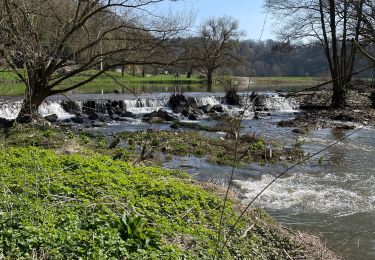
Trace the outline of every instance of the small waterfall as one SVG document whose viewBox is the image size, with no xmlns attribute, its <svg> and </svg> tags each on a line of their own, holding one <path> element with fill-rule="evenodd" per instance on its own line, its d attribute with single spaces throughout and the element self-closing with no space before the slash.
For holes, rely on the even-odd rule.
<svg viewBox="0 0 375 260">
<path fill-rule="evenodd" d="M 41 105 L 38 111 L 43 116 L 51 115 L 52 114 L 56 114 L 59 118 L 60 119 L 64 119 L 73 117 L 74 115 L 67 113 L 62 107 L 60 103 L 60 101 L 52 102 L 46 101 Z M 22 101 L 4 101 L 0 103 L 0 117 L 2 118 L 11 119 L 15 119 L 21 109 L 22 103 Z"/>
<path fill-rule="evenodd" d="M 206 97 L 203 97 L 195 98 L 196 104 L 199 106 L 212 105 L 210 106 L 218 105 L 222 103 L 224 103 L 224 97 L 220 96 L 210 96 Z"/>
<path fill-rule="evenodd" d="M 292 100 L 289 100 L 284 97 L 276 96 L 272 96 L 270 97 L 265 99 L 265 107 L 270 111 L 292 112 L 294 112 L 297 110 L 298 106 L 296 102 Z"/>
<path fill-rule="evenodd" d="M 52 101 L 46 100 L 39 109 L 39 113 L 43 116 L 54 114 L 58 115 L 59 119 L 71 118 L 75 114 L 80 113 L 89 114 L 93 111 L 103 114 L 108 114 L 112 109 L 131 112 L 140 115 L 152 112 L 162 108 L 169 112 L 172 112 L 168 105 L 169 100 L 169 96 L 144 96 L 138 99 L 132 98 L 121 100 L 93 99 L 77 101 L 56 100 Z M 250 118 L 254 108 L 257 111 L 284 112 L 295 112 L 299 105 L 294 100 L 286 98 L 275 93 L 260 93 L 252 100 L 253 104 L 248 110 Z M 208 105 L 213 106 L 221 104 L 225 111 L 231 113 L 235 113 L 241 111 L 240 107 L 226 105 L 224 95 L 210 95 L 206 96 L 200 95 L 195 96 L 187 94 L 186 96 L 190 103 L 200 107 Z M 0 102 L 0 117 L 8 119 L 14 119 L 20 111 L 22 102 L 23 101 L 5 100 Z M 242 104 L 246 104 L 246 97 L 244 93 L 241 93 Z"/>
<path fill-rule="evenodd" d="M 252 103 L 251 109 L 255 109 L 256 111 L 260 111 L 283 112 L 295 112 L 297 111 L 299 107 L 298 103 L 294 100 L 292 99 L 288 99 L 275 93 L 260 93 L 262 94 L 257 94 L 252 99 L 249 97 L 242 96 L 241 100 L 242 104 L 245 104 L 247 100 L 245 99 L 249 98 L 248 102 L 246 103 L 250 104 Z"/>
<path fill-rule="evenodd" d="M 99 100 L 89 100 L 87 101 L 79 102 L 79 105 L 84 113 L 89 114 L 93 111 L 106 114 L 107 112 L 107 101 Z"/>
<path fill-rule="evenodd" d="M 0 118 L 11 119 L 15 119 L 17 115 L 21 109 L 22 103 L 21 101 L 2 101 L 0 104 Z"/>
<path fill-rule="evenodd" d="M 129 99 L 131 100 L 124 100 L 125 106 L 127 110 L 139 107 L 141 106 L 141 104 L 138 100 L 134 99 Z"/>
<path fill-rule="evenodd" d="M 47 101 L 42 104 L 39 109 L 39 113 L 43 116 L 52 115 L 50 114 L 55 114 L 57 115 L 59 119 L 65 119 L 73 117 L 74 115 L 71 114 L 66 112 L 61 105 L 60 102 L 49 102 Z"/>
<path fill-rule="evenodd" d="M 167 108 L 169 99 L 164 97 L 162 98 L 146 98 L 132 99 L 128 99 L 123 101 L 125 105 L 126 110 L 133 113 L 140 114 L 149 113 L 153 111 L 157 110 L 161 108 Z"/>
</svg>

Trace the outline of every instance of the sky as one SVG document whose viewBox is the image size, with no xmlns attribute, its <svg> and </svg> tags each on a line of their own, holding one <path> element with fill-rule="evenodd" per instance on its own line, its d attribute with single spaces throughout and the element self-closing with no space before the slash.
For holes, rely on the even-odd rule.
<svg viewBox="0 0 375 260">
<path fill-rule="evenodd" d="M 262 6 L 264 1 L 262 0 L 180 0 L 176 2 L 165 1 L 160 8 L 169 8 L 173 11 L 184 11 L 193 10 L 197 13 L 196 20 L 196 25 L 200 24 L 208 18 L 213 17 L 217 17 L 226 15 L 234 17 L 239 21 L 240 29 L 246 32 L 245 38 L 252 39 L 259 39 L 265 19 L 266 23 L 262 39 L 262 40 L 269 39 L 275 39 L 276 37 L 272 28 L 274 26 L 274 22 L 269 16 L 266 20 L 266 13 Z"/>
</svg>

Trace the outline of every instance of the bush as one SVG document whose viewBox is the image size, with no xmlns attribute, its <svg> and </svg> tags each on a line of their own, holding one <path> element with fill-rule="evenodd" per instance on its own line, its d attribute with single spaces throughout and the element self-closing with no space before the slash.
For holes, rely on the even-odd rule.
<svg viewBox="0 0 375 260">
<path fill-rule="evenodd" d="M 172 94 L 169 99 L 169 106 L 173 109 L 177 108 L 178 107 L 184 107 L 190 104 L 188 100 L 182 92 L 177 92 Z"/>
<path fill-rule="evenodd" d="M 226 103 L 229 105 L 240 105 L 240 97 L 237 92 L 238 92 L 238 87 L 237 85 L 232 83 L 228 83 L 225 88 L 226 96 L 225 94 Z"/>
</svg>

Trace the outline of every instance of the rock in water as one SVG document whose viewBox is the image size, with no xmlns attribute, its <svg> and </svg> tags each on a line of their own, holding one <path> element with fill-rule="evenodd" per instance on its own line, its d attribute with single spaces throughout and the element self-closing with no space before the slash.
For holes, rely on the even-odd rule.
<svg viewBox="0 0 375 260">
<path fill-rule="evenodd" d="M 53 114 L 49 115 L 44 117 L 44 118 L 51 123 L 56 123 L 58 119 L 58 116 L 56 114 Z"/>
<path fill-rule="evenodd" d="M 188 119 L 193 121 L 197 120 L 197 116 L 194 114 L 190 114 L 188 117 Z"/>
<path fill-rule="evenodd" d="M 72 121 L 75 123 L 80 124 L 84 123 L 84 116 L 81 114 L 76 114 L 76 116 L 72 118 Z"/>
<path fill-rule="evenodd" d="M 214 112 L 223 113 L 224 111 L 223 107 L 221 106 L 223 105 L 214 105 L 211 109 L 210 113 L 211 111 L 211 113 Z"/>
<path fill-rule="evenodd" d="M 164 121 L 169 121 L 169 122 L 178 120 L 178 118 L 162 109 L 157 110 L 159 111 L 155 111 L 151 113 L 144 115 L 143 120 L 150 123 L 160 123 Z"/>
<path fill-rule="evenodd" d="M 304 128 L 297 128 L 292 130 L 292 132 L 300 134 L 306 134 L 310 132 L 310 129 L 306 127 L 302 127 Z"/>
<path fill-rule="evenodd" d="M 102 122 L 98 121 L 94 121 L 94 123 L 93 121 L 91 125 L 93 126 L 91 127 L 104 127 L 106 124 Z"/>
<path fill-rule="evenodd" d="M 13 126 L 14 122 L 14 120 L 9 120 L 4 118 L 0 118 L 0 128 L 9 128 Z"/>
</svg>

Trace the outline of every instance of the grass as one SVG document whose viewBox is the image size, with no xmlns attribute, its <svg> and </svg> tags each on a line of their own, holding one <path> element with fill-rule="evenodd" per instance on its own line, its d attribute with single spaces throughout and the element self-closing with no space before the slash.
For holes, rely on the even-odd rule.
<svg viewBox="0 0 375 260">
<path fill-rule="evenodd" d="M 275 87 L 282 88 L 286 87 L 286 90 L 288 90 L 288 87 L 306 87 L 316 85 L 322 83 L 326 81 L 329 81 L 329 79 L 320 77 L 254 77 L 255 85 L 258 86 Z"/>
<path fill-rule="evenodd" d="M 282 77 L 276 76 L 274 77 L 255 77 L 253 78 L 257 81 L 263 81 L 261 80 L 268 81 L 286 81 L 290 82 L 303 81 L 314 81 L 322 78 L 316 77 Z"/>
<path fill-rule="evenodd" d="M 133 75 L 126 73 L 123 78 L 119 72 L 109 71 L 109 76 L 105 74 L 73 91 L 72 93 L 86 94 L 103 93 L 114 93 L 115 91 L 129 93 L 126 89 L 123 89 L 121 85 L 125 86 L 133 92 L 139 93 L 144 92 L 173 92 L 178 85 L 184 91 L 197 92 L 206 91 L 205 83 L 201 76 L 194 75 L 189 80 L 184 74 L 177 78 L 172 75 L 160 75 L 143 77 L 139 75 Z M 255 83 L 250 89 L 259 91 L 266 90 L 284 90 L 286 91 L 297 90 L 301 88 L 318 84 L 329 80 L 328 78 L 312 77 L 253 77 L 252 79 Z M 25 91 L 24 85 L 13 72 L 0 70 L 0 95 L 7 95 L 12 96 L 23 95 Z M 66 87 L 87 79 L 96 72 L 92 70 L 81 73 L 64 82 L 61 87 Z M 214 87 L 214 91 L 223 91 L 223 87 L 219 84 Z M 247 88 L 247 83 L 240 89 Z M 18 71 L 23 74 L 23 70 Z M 118 83 L 114 82 L 114 77 Z M 223 77 L 217 77 L 218 80 Z"/>
<path fill-rule="evenodd" d="M 220 218 L 221 192 L 215 187 L 194 182 L 184 173 L 177 171 L 169 171 L 154 167 L 136 166 L 126 160 L 114 159 L 106 154 L 103 140 L 84 135 L 50 129 L 33 129 L 17 126 L 8 132 L 0 133 L 0 188 L 0 255 L 5 259 L 180 259 L 211 259 L 215 253 L 216 245 L 216 232 Z M 302 255 L 309 256 L 311 243 L 298 242 L 298 238 L 286 233 L 262 210 L 252 209 L 234 230 L 234 239 L 228 242 L 228 246 L 220 257 L 224 259 L 285 259 Z M 227 233 L 238 216 L 241 206 L 232 198 L 225 213 L 224 229 Z"/>
<path fill-rule="evenodd" d="M 121 136 L 128 144 L 131 148 L 134 144 L 138 144 L 147 142 L 148 146 L 152 147 L 155 151 L 164 153 L 168 157 L 175 155 L 186 156 L 206 157 L 210 161 L 217 164 L 232 165 L 235 157 L 235 140 L 227 140 L 209 137 L 193 131 L 154 131 L 142 132 L 138 131 L 133 133 L 129 132 L 124 132 Z M 266 145 L 265 140 L 254 135 L 243 135 L 239 147 L 238 156 L 240 164 L 259 163 L 263 164 L 266 160 L 273 163 L 282 160 L 297 160 L 304 156 L 303 152 L 299 147 L 283 148 L 275 145 L 270 145 L 272 148 L 272 158 L 265 157 Z"/>
<path fill-rule="evenodd" d="M 173 86 L 180 84 L 200 89 L 203 83 L 201 78 L 195 75 L 194 75 L 189 79 L 183 75 L 177 78 L 172 75 L 162 75 L 141 77 L 140 75 L 133 76 L 127 73 L 123 78 L 119 72 L 108 72 L 108 75 L 104 74 L 100 76 L 91 82 L 86 84 L 73 92 L 78 93 L 102 93 L 113 93 L 115 89 L 121 91 L 121 85 L 125 85 L 136 92 L 141 88 L 148 85 L 163 87 L 166 85 Z M 9 95 L 13 96 L 18 95 L 22 95 L 25 91 L 24 85 L 14 73 L 9 71 L 0 71 L 0 95 Z M 88 71 L 80 73 L 80 74 L 65 81 L 61 87 L 67 87 L 87 79 L 95 73 L 95 71 Z M 118 83 L 117 84 L 113 78 L 115 78 Z M 19 72 L 23 74 L 25 72 L 21 71 Z"/>
<path fill-rule="evenodd" d="M 70 132 L 50 130 L 45 130 L 36 129 L 31 132 L 20 130 L 13 130 L 11 135 L 2 138 L 3 142 L 2 147 L 8 147 L 21 146 L 25 147 L 32 146 L 50 149 L 57 150 L 63 153 L 69 153 L 73 151 L 81 153 L 88 154 L 92 151 L 117 159 L 129 161 L 137 161 L 143 148 L 147 149 L 150 155 L 144 163 L 151 164 L 155 164 L 168 159 L 175 155 L 184 156 L 195 156 L 201 158 L 205 157 L 211 162 L 226 165 L 232 165 L 234 157 L 235 141 L 210 137 L 201 133 L 194 131 L 151 131 L 124 132 L 110 139 L 85 133 L 77 134 Z M 275 141 L 271 141 L 269 145 L 260 137 L 253 135 L 245 135 L 241 137 L 238 155 L 240 159 L 239 164 L 259 163 L 262 164 L 266 161 L 265 154 L 265 150 L 266 146 L 272 147 L 272 158 L 267 158 L 267 161 L 271 163 L 297 160 L 304 156 L 302 149 L 297 146 L 289 147 L 282 147 Z M 117 139 L 118 136 L 121 140 L 120 145 L 113 149 L 108 149 L 113 140 Z"/>
</svg>

